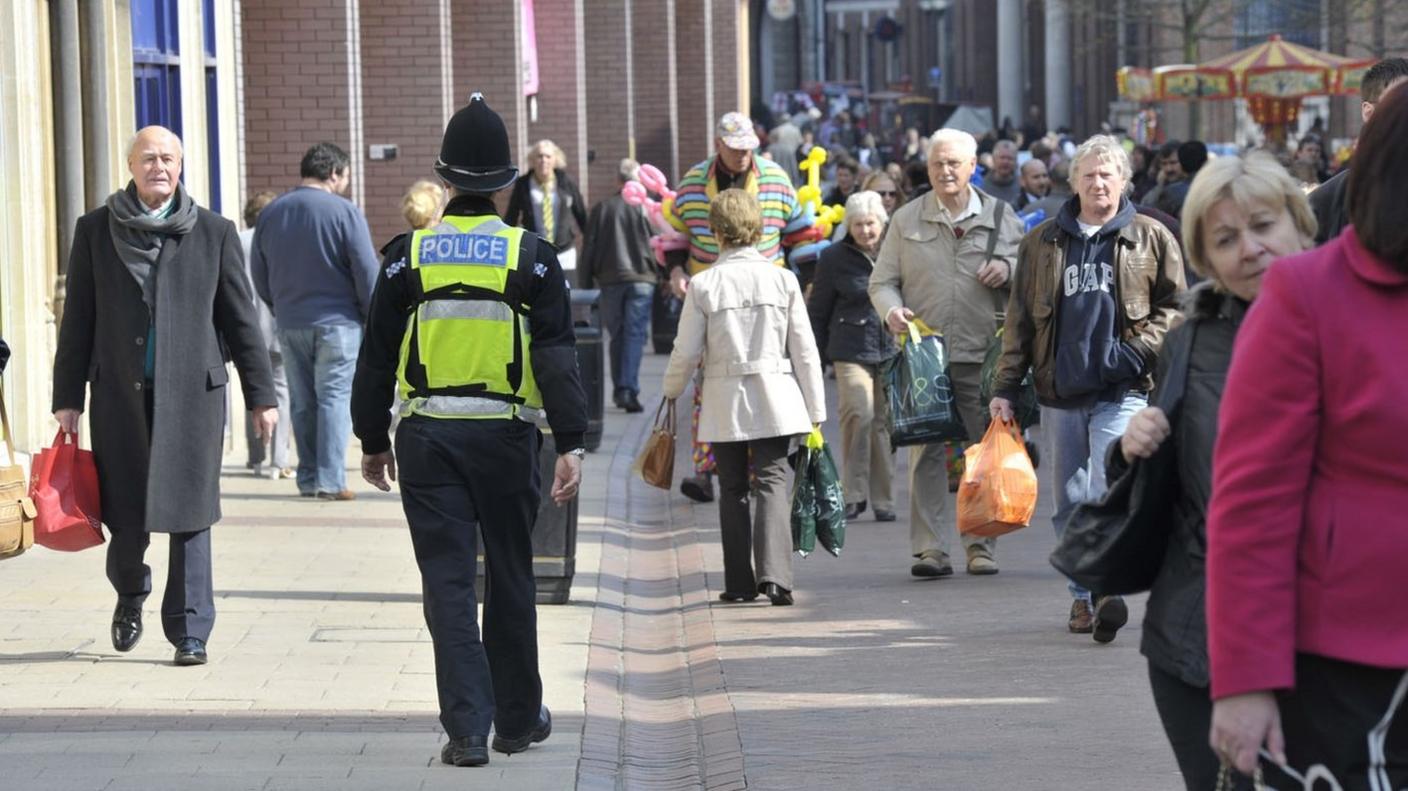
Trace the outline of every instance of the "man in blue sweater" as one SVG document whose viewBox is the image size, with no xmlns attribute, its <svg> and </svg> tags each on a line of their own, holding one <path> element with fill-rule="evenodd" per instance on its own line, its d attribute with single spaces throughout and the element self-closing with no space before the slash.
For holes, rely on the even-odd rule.
<svg viewBox="0 0 1408 791">
<path fill-rule="evenodd" d="M 366 220 L 356 206 L 343 197 L 349 183 L 350 158 L 339 146 L 324 142 L 311 147 L 300 162 L 301 185 L 270 203 L 259 216 L 251 247 L 250 269 L 257 293 L 273 310 L 288 378 L 294 438 L 298 454 L 297 485 L 301 495 L 329 500 L 353 500 L 355 495 L 346 488 L 345 459 L 351 432 L 350 398 L 352 379 L 370 299 L 379 269 Z"/>
</svg>

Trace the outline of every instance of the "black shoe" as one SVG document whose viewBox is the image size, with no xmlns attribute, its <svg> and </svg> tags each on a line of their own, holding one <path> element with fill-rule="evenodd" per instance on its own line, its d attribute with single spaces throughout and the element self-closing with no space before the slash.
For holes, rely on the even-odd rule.
<svg viewBox="0 0 1408 791">
<path fill-rule="evenodd" d="M 755 592 L 738 592 L 724 591 L 719 594 L 718 599 L 726 603 L 749 602 L 753 601 L 758 597 L 759 593 Z"/>
<path fill-rule="evenodd" d="M 877 508 L 873 510 L 875 522 L 893 522 L 897 519 L 895 512 Z"/>
<path fill-rule="evenodd" d="M 639 401 L 636 393 L 628 393 L 621 405 L 627 413 L 640 413 L 644 411 L 644 408 Z"/>
<path fill-rule="evenodd" d="M 628 391 L 622 390 L 615 390 L 612 397 L 613 405 L 617 408 L 625 408 L 625 396 Z"/>
<path fill-rule="evenodd" d="M 1128 619 L 1128 610 L 1123 598 L 1116 596 L 1099 597 L 1095 603 L 1093 629 L 1093 639 L 1100 643 L 1108 643 L 1114 640 L 1118 630 L 1125 625 Z"/>
<path fill-rule="evenodd" d="M 847 505 L 845 513 L 845 519 L 849 522 L 859 517 L 866 510 L 867 502 L 863 500 L 857 503 Z"/>
<path fill-rule="evenodd" d="M 187 637 L 181 640 L 175 651 L 174 664 L 181 666 L 192 666 L 206 664 L 208 659 L 204 641 L 197 638 Z"/>
<path fill-rule="evenodd" d="M 474 766 L 482 766 L 489 763 L 488 738 L 484 735 L 476 736 L 450 737 L 442 749 L 441 759 L 444 764 L 461 767 Z"/>
<path fill-rule="evenodd" d="M 714 498 L 712 480 L 708 473 L 683 479 L 680 488 L 681 493 L 693 501 L 703 503 L 713 502 Z"/>
<path fill-rule="evenodd" d="M 774 583 L 763 583 L 760 587 L 760 592 L 768 597 L 774 606 L 789 606 L 793 604 L 793 598 L 790 591 Z"/>
<path fill-rule="evenodd" d="M 114 649 L 120 652 L 127 652 L 132 650 L 139 641 L 143 630 L 141 609 L 137 607 L 129 607 L 119 603 L 115 609 L 111 626 L 111 638 Z"/>
<path fill-rule="evenodd" d="M 538 724 L 527 734 L 518 738 L 509 738 L 496 734 L 491 745 L 495 751 L 507 754 L 517 753 L 526 750 L 531 744 L 543 742 L 550 736 L 552 727 L 550 711 L 546 706 L 541 706 Z"/>
</svg>

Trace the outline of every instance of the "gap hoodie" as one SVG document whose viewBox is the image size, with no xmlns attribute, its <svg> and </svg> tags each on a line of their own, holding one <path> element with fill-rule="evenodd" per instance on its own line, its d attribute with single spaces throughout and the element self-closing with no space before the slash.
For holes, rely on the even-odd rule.
<svg viewBox="0 0 1408 791">
<path fill-rule="evenodd" d="M 1057 216 L 1057 227 L 1068 236 L 1060 282 L 1054 373 L 1055 387 L 1060 402 L 1052 405 L 1063 408 L 1085 407 L 1098 401 L 1119 401 L 1143 372 L 1143 358 L 1134 348 L 1120 340 L 1118 280 L 1114 266 L 1116 238 L 1120 230 L 1134 221 L 1137 214 L 1132 203 L 1124 197 L 1115 217 L 1088 237 L 1078 223 L 1079 197 L 1074 197 L 1063 205 Z"/>
</svg>

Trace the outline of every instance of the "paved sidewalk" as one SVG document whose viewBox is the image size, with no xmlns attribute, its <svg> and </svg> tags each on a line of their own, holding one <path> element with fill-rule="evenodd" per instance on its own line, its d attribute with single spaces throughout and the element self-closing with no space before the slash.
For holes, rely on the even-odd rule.
<svg viewBox="0 0 1408 791">
<path fill-rule="evenodd" d="M 511 788 L 517 791 L 808 789 L 1131 789 L 1173 791 L 1182 785 L 1153 709 L 1137 642 L 1143 601 L 1133 601 L 1132 623 L 1110 647 L 1065 632 L 1065 586 L 1044 559 L 1054 541 L 1044 506 L 1032 528 L 999 541 L 1000 575 L 917 582 L 908 576 L 907 508 L 897 523 L 877 524 L 867 514 L 850 527 L 845 553 L 797 560 L 797 606 L 718 604 L 722 582 L 716 508 L 645 486 L 629 468 L 652 417 L 609 410 L 601 452 L 587 456 L 575 582 L 570 605 L 539 607 L 542 672 L 555 724 L 553 738 L 520 756 L 495 755 L 485 770 L 440 766 L 432 656 L 421 613 L 419 581 L 397 497 L 371 491 L 351 474 L 356 503 L 325 503 L 296 497 L 292 483 L 253 479 L 242 467 L 242 449 L 227 455 L 224 520 L 214 535 L 218 618 L 206 667 L 174 668 L 159 629 L 159 594 L 145 608 L 149 633 L 130 655 L 113 652 L 106 636 L 113 597 L 103 576 L 102 550 L 68 555 L 40 549 L 0 565 L 9 616 L 0 633 L 0 788 L 18 791 L 292 789 L 374 789 Z M 641 376 L 652 406 L 665 357 L 648 356 Z M 164 538 L 157 537 L 150 552 L 156 592 L 164 586 Z M 676 479 L 688 471 L 688 414 L 682 417 Z M 896 502 L 907 502 L 901 473 Z"/>
</svg>

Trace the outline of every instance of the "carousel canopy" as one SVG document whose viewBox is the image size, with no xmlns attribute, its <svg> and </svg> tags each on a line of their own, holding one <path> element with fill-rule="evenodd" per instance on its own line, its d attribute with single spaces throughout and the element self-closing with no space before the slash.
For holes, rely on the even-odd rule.
<svg viewBox="0 0 1408 791">
<path fill-rule="evenodd" d="M 1195 65 L 1170 65 L 1151 70 L 1126 67 L 1118 74 L 1120 94 L 1125 98 L 1136 101 L 1245 98 L 1256 100 L 1298 100 L 1307 96 L 1357 94 L 1364 72 L 1376 61 L 1348 57 L 1319 51 L 1283 40 L 1279 35 L 1273 35 L 1266 42 Z"/>
</svg>

